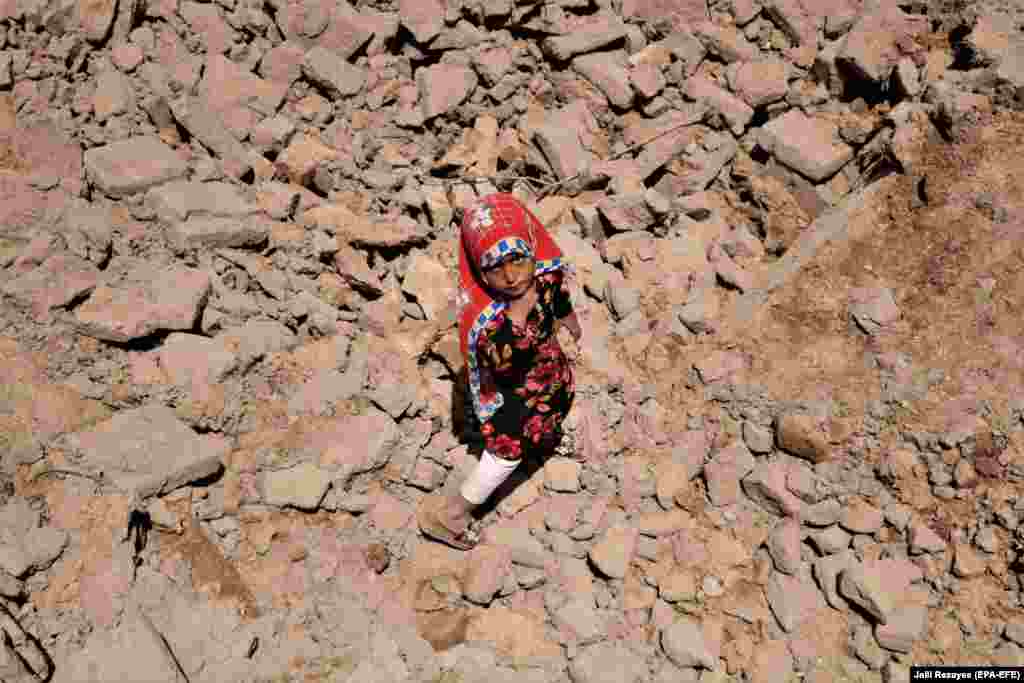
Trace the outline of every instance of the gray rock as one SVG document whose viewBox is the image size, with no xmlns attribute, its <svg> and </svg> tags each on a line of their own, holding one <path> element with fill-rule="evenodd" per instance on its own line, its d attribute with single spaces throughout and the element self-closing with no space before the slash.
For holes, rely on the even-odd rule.
<svg viewBox="0 0 1024 683">
<path fill-rule="evenodd" d="M 46 569 L 51 566 L 62 553 L 68 542 L 68 536 L 66 531 L 52 527 L 41 527 L 11 542 L 0 544 L 0 570 L 16 578 L 22 578 Z"/>
<path fill-rule="evenodd" d="M 350 63 L 332 51 L 322 47 L 314 47 L 306 53 L 302 66 L 303 72 L 310 81 L 320 86 L 335 97 L 347 97 L 355 95 L 362 91 L 367 79 L 366 70 Z"/>
<path fill-rule="evenodd" d="M 883 287 L 857 288 L 851 294 L 850 313 L 860 328 L 867 334 L 875 335 L 900 319 L 900 310 L 897 305 L 891 289 Z"/>
<path fill-rule="evenodd" d="M 625 575 L 634 553 L 638 532 L 633 528 L 621 525 L 610 528 L 601 540 L 590 549 L 589 554 L 590 559 L 601 572 L 607 577 L 622 579 Z"/>
<path fill-rule="evenodd" d="M 154 137 L 142 136 L 130 138 L 88 150 L 84 154 L 83 159 L 87 175 L 100 191 L 113 197 L 118 197 L 146 191 L 153 186 L 185 176 L 188 168 L 186 161 L 172 149 Z"/>
<path fill-rule="evenodd" d="M 792 633 L 817 610 L 826 606 L 822 594 L 815 586 L 809 571 L 802 570 L 795 577 L 776 571 L 771 574 L 765 592 L 769 605 L 779 624 L 787 633 Z"/>
<path fill-rule="evenodd" d="M 620 109 L 626 109 L 632 105 L 634 98 L 634 92 L 631 84 L 630 75 L 624 53 L 620 52 L 596 53 L 576 57 L 572 63 L 572 68 L 589 81 L 606 96 L 613 106 Z"/>
<path fill-rule="evenodd" d="M 557 610 L 552 616 L 553 622 L 557 629 L 566 629 L 575 636 L 578 645 L 587 645 L 598 641 L 604 638 L 607 627 L 605 620 L 595 608 L 592 599 L 573 599 Z"/>
<path fill-rule="evenodd" d="M 750 451 L 756 454 L 765 454 L 770 453 L 773 449 L 774 441 L 774 437 L 770 429 L 761 426 L 753 422 L 747 420 L 743 422 L 742 433 L 743 439 Z"/>
<path fill-rule="evenodd" d="M 251 216 L 259 212 L 259 208 L 247 200 L 234 185 L 222 182 L 173 181 L 151 189 L 146 196 L 146 204 L 154 210 L 158 219 L 169 224 L 186 220 L 194 215 L 201 215 L 226 218 L 241 218 Z"/>
<path fill-rule="evenodd" d="M 936 553 L 941 552 L 946 549 L 947 543 L 934 531 L 924 522 L 918 521 L 909 524 L 909 536 L 910 554 L 917 555 L 927 553 Z"/>
<path fill-rule="evenodd" d="M 856 558 L 851 550 L 846 550 L 839 553 L 816 560 L 813 565 L 814 576 L 823 593 L 828 604 L 834 608 L 844 610 L 849 608 L 838 592 L 838 577 L 846 569 L 853 566 L 856 562 Z"/>
<path fill-rule="evenodd" d="M 19 599 L 25 595 L 25 586 L 23 582 L 15 577 L 5 572 L 0 572 L 0 596 L 13 599 Z"/>
<path fill-rule="evenodd" d="M 778 521 L 767 538 L 767 547 L 777 570 L 786 574 L 793 575 L 799 571 L 802 565 L 801 556 L 801 531 L 800 524 L 797 520 L 788 518 Z"/>
<path fill-rule="evenodd" d="M 288 400 L 288 414 L 297 416 L 306 414 L 323 416 L 331 413 L 336 405 L 357 395 L 362 389 L 363 382 L 361 378 L 349 373 L 336 370 L 320 370 L 304 383 Z"/>
<path fill-rule="evenodd" d="M 255 320 L 250 320 L 240 327 L 225 330 L 216 338 L 224 347 L 233 350 L 243 370 L 248 369 L 251 365 L 269 354 L 289 350 L 297 346 L 299 342 L 298 336 L 279 322 L 271 320 Z M 334 345 L 339 348 L 338 355 L 343 359 L 347 354 L 349 342 L 347 337 L 338 335 L 333 340 Z"/>
<path fill-rule="evenodd" d="M 888 659 L 887 653 L 883 652 L 875 638 L 870 627 L 862 625 L 855 628 L 852 638 L 852 652 L 873 671 L 880 671 Z"/>
<path fill-rule="evenodd" d="M 336 485 L 346 485 L 355 475 L 381 468 L 388 462 L 401 440 L 401 431 L 389 415 L 373 407 L 360 414 L 347 416 L 338 421 L 335 427 L 337 438 L 323 453 L 321 460 L 321 466 L 334 472 Z"/>
<path fill-rule="evenodd" d="M 867 568 L 863 565 L 857 564 L 842 571 L 839 577 L 839 591 L 841 595 L 867 612 L 879 623 L 886 624 L 891 617 L 896 605 L 896 597 L 886 589 L 883 577 L 876 571 Z"/>
<path fill-rule="evenodd" d="M 1019 645 L 1024 645 L 1024 621 L 1016 621 L 1012 622 L 1008 622 L 1004 628 L 1003 634 L 1006 638 Z"/>
<path fill-rule="evenodd" d="M 203 390 L 210 385 L 222 382 L 237 366 L 237 356 L 216 340 L 199 335 L 174 332 L 168 335 L 163 344 L 157 353 L 161 366 L 175 385 L 196 390 Z"/>
<path fill-rule="evenodd" d="M 93 632 L 81 650 L 76 651 L 65 661 L 57 665 L 54 683 L 104 683 L 110 681 L 136 681 L 150 683 L 181 683 L 184 679 L 176 663 L 167 640 L 156 629 L 146 616 L 140 612 L 127 617 L 114 630 L 100 629 Z"/>
<path fill-rule="evenodd" d="M 569 665 L 569 677 L 572 683 L 640 683 L 648 678 L 648 668 L 644 659 L 620 642 L 603 642 L 581 649 Z"/>
<path fill-rule="evenodd" d="M 90 262 L 69 253 L 59 253 L 48 258 L 36 268 L 5 283 L 2 288 L 3 294 L 23 306 L 29 307 L 37 318 L 52 310 L 65 307 L 93 291 L 100 281 L 100 271 Z"/>
<path fill-rule="evenodd" d="M 595 51 L 625 37 L 626 33 L 626 27 L 619 18 L 611 14 L 600 14 L 581 28 L 566 35 L 549 38 L 542 43 L 543 50 L 556 60 L 565 61 L 577 55 Z"/>
<path fill-rule="evenodd" d="M 809 526 L 822 527 L 830 526 L 837 523 L 842 513 L 842 506 L 836 499 L 827 499 L 818 503 L 804 507 L 801 514 L 801 521 Z"/>
<path fill-rule="evenodd" d="M 908 506 L 898 503 L 891 503 L 884 508 L 884 513 L 886 521 L 898 530 L 902 531 L 906 528 L 912 515 L 912 511 Z"/>
<path fill-rule="evenodd" d="M 640 295 L 638 291 L 626 282 L 622 275 L 617 272 L 612 272 L 608 280 L 604 294 L 604 298 L 608 303 L 617 320 L 624 320 L 640 309 Z"/>
<path fill-rule="evenodd" d="M 140 408 L 125 410 L 87 430 L 70 435 L 67 440 L 73 453 L 82 460 L 86 470 L 101 472 L 119 488 L 128 492 L 134 491 L 141 497 L 165 494 L 190 483 L 216 474 L 221 468 L 221 459 L 231 447 L 227 442 L 216 437 L 197 434 L 175 416 L 174 410 L 162 405 L 148 405 Z"/>
<path fill-rule="evenodd" d="M 76 310 L 74 324 L 84 334 L 108 341 L 125 342 L 147 336 L 159 330 L 192 330 L 199 318 L 211 291 L 211 283 L 208 273 L 194 269 L 171 267 L 159 270 L 147 265 L 141 265 L 131 271 L 117 287 L 101 285 L 96 288 L 88 300 Z"/>
<path fill-rule="evenodd" d="M 798 109 L 792 109 L 785 114 L 774 119 L 760 129 L 759 144 L 774 155 L 780 162 L 816 182 L 821 182 L 832 176 L 852 158 L 853 150 L 839 139 L 837 124 L 822 118 L 810 118 Z"/>
<path fill-rule="evenodd" d="M 698 623 L 688 618 L 679 618 L 674 623 L 663 630 L 661 634 L 661 646 L 667 656 L 673 663 L 682 668 L 703 668 L 713 670 L 717 668 L 717 658 L 712 652 L 706 643 L 703 633 Z"/>
<path fill-rule="evenodd" d="M 173 115 L 180 125 L 221 159 L 225 173 L 234 178 L 241 178 L 251 171 L 253 167 L 252 159 L 249 152 L 227 127 L 220 114 L 206 102 L 200 99 L 183 96 L 170 104 Z"/>
<path fill-rule="evenodd" d="M 426 120 L 453 110 L 468 98 L 478 84 L 478 77 L 470 67 L 457 64 L 440 63 L 430 66 L 417 69 L 416 78 L 420 94 L 420 103 L 422 116 Z"/>
<path fill-rule="evenodd" d="M 784 465 L 779 461 L 760 463 L 742 482 L 742 488 L 748 497 L 767 511 L 778 516 L 795 516 L 799 514 L 801 507 L 800 502 L 788 489 L 786 485 L 786 473 Z"/>
<path fill-rule="evenodd" d="M 833 555 L 848 548 L 851 540 L 851 535 L 837 525 L 833 525 L 823 530 L 809 534 L 809 538 L 818 550 L 824 555 Z"/>
<path fill-rule="evenodd" d="M 912 604 L 905 604 L 894 610 L 885 624 L 878 624 L 875 629 L 875 637 L 880 645 L 888 650 L 907 653 L 911 651 L 915 643 L 921 639 L 927 633 L 928 625 L 928 609 L 926 605 Z"/>
<path fill-rule="evenodd" d="M 715 322 L 719 315 L 720 305 L 715 291 L 710 288 L 701 288 L 695 292 L 692 292 L 688 301 L 675 309 L 675 313 L 684 326 L 693 334 L 710 333 L 715 332 Z"/>
<path fill-rule="evenodd" d="M 704 468 L 704 473 L 708 488 L 708 494 L 713 504 L 717 506 L 733 505 L 741 500 L 741 493 L 740 482 L 755 468 L 755 460 L 745 445 L 739 441 L 735 441 L 727 447 L 718 452 Z"/>
<path fill-rule="evenodd" d="M 309 511 L 316 510 L 326 494 L 332 479 L 330 473 L 311 463 L 303 463 L 294 467 L 281 470 L 266 471 L 262 473 L 263 500 L 266 504 L 279 507 L 292 507 Z"/>
</svg>

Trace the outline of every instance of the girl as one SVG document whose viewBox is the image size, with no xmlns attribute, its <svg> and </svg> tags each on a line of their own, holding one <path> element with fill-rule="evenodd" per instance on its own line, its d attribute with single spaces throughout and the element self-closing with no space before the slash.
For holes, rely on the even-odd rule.
<svg viewBox="0 0 1024 683">
<path fill-rule="evenodd" d="M 461 228 L 459 333 L 469 381 L 469 391 L 486 447 L 475 470 L 462 485 L 459 495 L 428 499 L 417 516 L 424 535 L 465 551 L 478 543 L 469 533 L 470 513 L 509 477 L 525 454 L 549 454 L 558 443 L 562 423 L 571 406 L 575 386 L 570 364 L 558 341 L 556 327 L 565 326 L 578 344 L 582 331 L 568 293 L 561 251 L 536 217 L 512 195 L 498 193 L 481 198 L 465 212 Z"/>
</svg>

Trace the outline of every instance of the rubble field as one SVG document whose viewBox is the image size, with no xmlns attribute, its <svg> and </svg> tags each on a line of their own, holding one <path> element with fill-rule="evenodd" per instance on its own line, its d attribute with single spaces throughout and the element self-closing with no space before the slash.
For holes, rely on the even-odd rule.
<svg viewBox="0 0 1024 683">
<path fill-rule="evenodd" d="M 0 682 L 670 683 L 905 682 L 912 664 L 1024 665 L 1024 13 L 1017 3 L 904 0 L 8 0 L 0 9 Z M 491 191 L 514 192 L 553 233 L 574 268 L 573 296 L 584 330 L 566 436 L 550 460 L 525 464 L 476 517 L 485 542 L 464 554 L 420 537 L 414 511 L 427 494 L 454 491 L 475 465 L 481 440 L 467 409 L 454 309 L 461 208 Z"/>
</svg>

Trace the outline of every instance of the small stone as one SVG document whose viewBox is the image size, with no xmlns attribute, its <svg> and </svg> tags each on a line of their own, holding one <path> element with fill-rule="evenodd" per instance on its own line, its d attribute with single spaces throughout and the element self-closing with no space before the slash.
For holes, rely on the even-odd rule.
<svg viewBox="0 0 1024 683">
<path fill-rule="evenodd" d="M 558 628 L 564 628 L 574 635 L 577 644 L 584 645 L 599 641 L 604 637 L 607 627 L 605 621 L 595 608 L 592 600 L 574 599 L 562 606 L 552 617 L 554 625 Z"/>
<path fill-rule="evenodd" d="M 876 625 L 875 636 L 879 645 L 889 650 L 900 652 L 910 652 L 917 641 L 924 637 L 928 629 L 928 609 L 926 605 L 912 604 L 907 604 L 896 609 L 891 615 L 887 623 Z"/>
<path fill-rule="evenodd" d="M 826 527 L 837 523 L 842 515 L 843 509 L 838 500 L 832 499 L 828 499 L 812 505 L 806 506 L 803 510 L 801 516 L 801 521 L 808 525 L 818 527 Z"/>
<path fill-rule="evenodd" d="M 505 577 L 512 569 L 511 554 L 507 548 L 489 545 L 482 545 L 473 549 L 467 556 L 467 566 L 464 579 L 464 589 L 465 597 L 472 602 L 482 605 L 490 604 L 504 584 Z"/>
<path fill-rule="evenodd" d="M 880 530 L 884 521 L 884 513 L 874 506 L 862 500 L 858 499 L 845 508 L 839 521 L 840 525 L 848 531 L 861 534 L 873 534 Z"/>
<path fill-rule="evenodd" d="M 830 450 L 824 434 L 813 417 L 808 415 L 790 413 L 782 416 L 778 419 L 776 426 L 776 437 L 780 448 L 792 454 L 815 463 L 824 462 L 830 458 Z"/>
<path fill-rule="evenodd" d="M 769 453 L 773 450 L 774 440 L 774 436 L 770 430 L 748 420 L 743 423 L 742 433 L 744 441 L 751 452 L 758 454 L 764 454 Z"/>
<path fill-rule="evenodd" d="M 900 531 L 906 529 L 912 515 L 912 511 L 908 506 L 898 503 L 892 503 L 885 507 L 884 514 L 887 522 Z"/>
<path fill-rule="evenodd" d="M 829 605 L 837 609 L 844 609 L 849 608 L 838 593 L 838 577 L 846 568 L 851 567 L 856 563 L 856 559 L 852 551 L 846 550 L 833 555 L 818 559 L 813 565 L 815 578 L 822 590 Z"/>
<path fill-rule="evenodd" d="M 581 649 L 569 664 L 569 678 L 575 683 L 639 683 L 647 679 L 647 667 L 645 659 L 634 652 L 622 642 L 601 642 Z"/>
<path fill-rule="evenodd" d="M 966 543 L 958 543 L 954 545 L 954 557 L 953 572 L 957 577 L 964 578 L 968 578 L 984 574 L 986 570 L 986 561 L 980 557 L 973 547 Z"/>
<path fill-rule="evenodd" d="M 925 553 L 936 553 L 941 552 L 946 549 L 947 543 L 933 530 L 925 523 L 918 521 L 910 525 L 910 532 L 909 536 L 910 546 L 910 554 L 917 555 Z"/>
<path fill-rule="evenodd" d="M 801 572 L 794 577 L 774 570 L 769 578 L 765 593 L 770 608 L 782 629 L 788 633 L 792 633 L 818 609 L 824 607 L 825 603 L 821 592 L 815 587 L 814 582 L 808 572 Z"/>
<path fill-rule="evenodd" d="M 553 457 L 546 462 L 544 466 L 545 484 L 547 488 L 558 492 L 575 493 L 580 491 L 580 474 L 583 466 L 578 462 L 567 458 Z"/>
<path fill-rule="evenodd" d="M 267 504 L 282 507 L 293 507 L 305 510 L 316 510 L 323 499 L 331 483 L 331 474 L 311 463 L 304 463 L 289 469 L 265 472 L 263 476 L 264 500 Z"/>
<path fill-rule="evenodd" d="M 625 576 L 634 552 L 638 533 L 635 529 L 624 526 L 617 526 L 608 530 L 605 535 L 589 552 L 590 559 L 601 572 L 608 577 L 621 579 Z"/>
<path fill-rule="evenodd" d="M 547 580 L 547 576 L 544 570 L 540 569 L 525 567 L 521 567 L 516 571 L 516 576 L 519 586 L 527 590 L 531 590 L 544 584 Z"/>
<path fill-rule="evenodd" d="M 1024 621 L 1016 621 L 1005 624 L 1003 635 L 1009 640 L 1019 645 L 1024 645 Z"/>
<path fill-rule="evenodd" d="M 661 646 L 668 658 L 677 666 L 683 668 L 692 668 L 699 667 L 712 670 L 717 668 L 717 657 L 714 656 L 706 643 L 702 629 L 698 623 L 688 618 L 681 618 L 663 631 L 661 635 Z"/>
<path fill-rule="evenodd" d="M 848 548 L 851 540 L 851 535 L 837 525 L 833 525 L 822 531 L 812 533 L 808 536 L 819 552 L 825 555 L 832 555 Z"/>
<path fill-rule="evenodd" d="M 791 518 L 785 518 L 776 524 L 769 536 L 767 542 L 768 549 L 777 570 L 790 575 L 796 574 L 801 566 L 801 531 L 799 522 Z"/>
<path fill-rule="evenodd" d="M 974 543 L 983 551 L 990 554 L 997 553 L 999 546 L 999 540 L 996 534 L 994 527 L 990 526 L 986 526 L 979 529 L 974 539 Z"/>
<path fill-rule="evenodd" d="M 884 587 L 883 578 L 876 572 L 867 570 L 863 565 L 856 565 L 842 571 L 839 578 L 839 591 L 844 597 L 865 610 L 881 624 L 886 624 L 895 607 L 894 601 L 895 597 Z"/>
<path fill-rule="evenodd" d="M 887 653 L 883 652 L 875 638 L 870 627 L 862 625 L 855 629 L 852 640 L 852 647 L 854 654 L 872 670 L 877 671 L 881 669 L 888 659 Z"/>
</svg>

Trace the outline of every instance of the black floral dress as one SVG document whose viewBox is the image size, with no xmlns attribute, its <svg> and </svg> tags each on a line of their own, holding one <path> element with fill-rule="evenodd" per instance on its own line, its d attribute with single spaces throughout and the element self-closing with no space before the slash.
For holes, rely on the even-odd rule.
<svg viewBox="0 0 1024 683">
<path fill-rule="evenodd" d="M 571 366 L 555 335 L 557 321 L 571 314 L 573 309 L 562 270 L 556 270 L 535 277 L 539 300 L 522 325 L 516 324 L 502 311 L 486 326 L 477 347 L 477 358 L 480 369 L 482 396 L 495 391 L 502 393 L 503 404 L 481 427 L 486 449 L 496 456 L 507 459 L 518 459 L 530 452 L 549 450 L 556 446 L 561 434 L 561 425 L 571 406 L 574 395 L 574 380 Z"/>
</svg>

